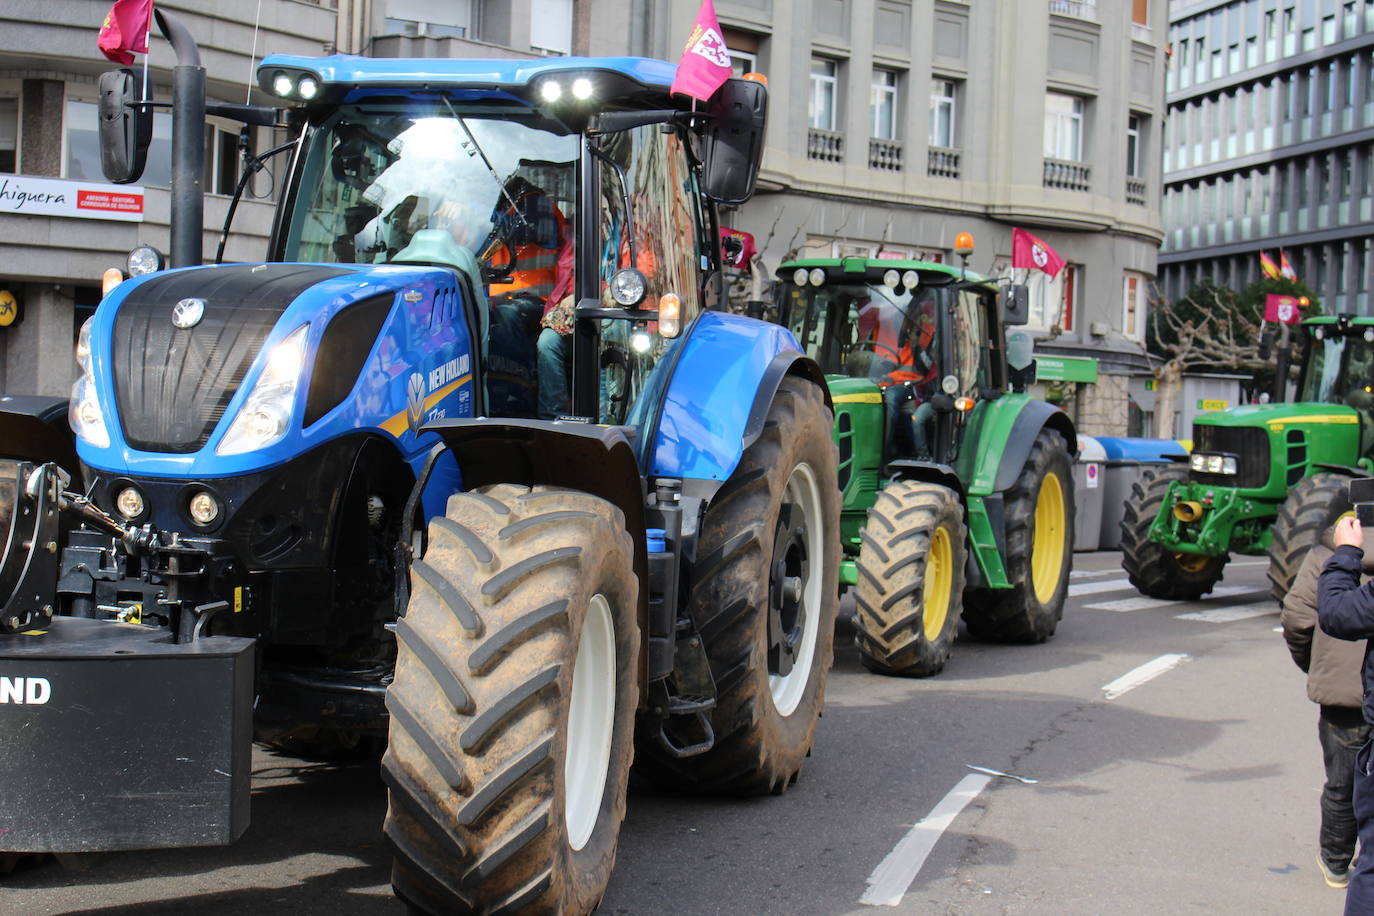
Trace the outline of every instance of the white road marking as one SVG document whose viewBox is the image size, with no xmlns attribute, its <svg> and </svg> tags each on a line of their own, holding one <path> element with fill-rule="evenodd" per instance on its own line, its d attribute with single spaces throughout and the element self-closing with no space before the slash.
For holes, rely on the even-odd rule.
<svg viewBox="0 0 1374 916">
<path fill-rule="evenodd" d="M 1175 619 L 1213 623 L 1227 623 L 1260 616 L 1277 614 L 1280 609 L 1277 602 L 1269 602 L 1218 608 L 1175 615 Z"/>
<path fill-rule="evenodd" d="M 1134 589 L 1128 579 L 1117 579 L 1103 582 L 1087 582 L 1069 585 L 1068 590 L 1069 597 L 1130 589 Z"/>
<path fill-rule="evenodd" d="M 1189 659 L 1188 654 L 1165 654 L 1139 666 L 1121 677 L 1103 686 L 1104 698 L 1108 700 L 1114 699 L 1170 670 Z"/>
<path fill-rule="evenodd" d="M 963 809 L 980 794 L 993 777 L 980 774 L 970 774 L 963 777 L 949 793 L 920 822 L 913 826 L 868 877 L 866 891 L 858 902 L 872 906 L 898 906 L 941 836 Z"/>
<path fill-rule="evenodd" d="M 1181 604 L 1181 601 L 1150 598 L 1142 596 L 1084 605 L 1084 609 L 1102 610 L 1116 612 L 1129 612 Z"/>
<path fill-rule="evenodd" d="M 1110 575 L 1121 575 L 1121 570 L 1120 566 L 1099 570 L 1074 570 L 1070 572 L 1070 578 L 1095 578 Z"/>
</svg>

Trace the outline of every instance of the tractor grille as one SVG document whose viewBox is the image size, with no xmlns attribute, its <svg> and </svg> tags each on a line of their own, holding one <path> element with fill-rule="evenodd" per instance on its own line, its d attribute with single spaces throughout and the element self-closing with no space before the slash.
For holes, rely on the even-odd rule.
<svg viewBox="0 0 1374 916">
<path fill-rule="evenodd" d="M 1229 427 L 1195 424 L 1193 430 L 1193 452 L 1226 453 L 1235 454 L 1238 459 L 1238 474 L 1234 476 L 1218 474 L 1192 473 L 1190 479 L 1197 483 L 1224 487 L 1261 488 L 1267 484 L 1270 473 L 1270 452 L 1268 435 L 1264 429 L 1248 427 Z"/>
<path fill-rule="evenodd" d="M 174 273 L 150 279 L 128 295 L 115 318 L 111 354 L 118 411 L 125 438 L 130 446 L 145 451 L 184 453 L 197 451 L 205 444 L 278 318 L 302 291 L 325 280 L 349 273 L 341 268 L 278 264 L 258 267 L 237 266 Z M 172 308 L 180 299 L 194 297 L 205 301 L 204 317 L 190 329 L 177 329 L 172 323 Z"/>
</svg>

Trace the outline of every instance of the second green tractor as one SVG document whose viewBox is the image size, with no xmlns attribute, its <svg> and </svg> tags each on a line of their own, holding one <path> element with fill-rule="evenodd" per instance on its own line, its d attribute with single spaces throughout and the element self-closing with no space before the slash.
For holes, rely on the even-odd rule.
<svg viewBox="0 0 1374 916">
<path fill-rule="evenodd" d="M 842 507 L 840 583 L 856 591 L 856 643 L 867 668 L 885 674 L 921 677 L 939 673 L 948 660 L 961 616 L 970 634 L 983 640 L 1040 643 L 1055 633 L 1067 594 L 1074 538 L 1073 462 L 1078 437 L 1066 413 L 1024 391 L 1035 375 L 1028 334 L 1005 328 L 1025 321 L 1025 292 L 947 265 L 917 261 L 845 258 L 796 260 L 780 266 L 778 316 L 825 371 L 834 405 Z"/>
</svg>

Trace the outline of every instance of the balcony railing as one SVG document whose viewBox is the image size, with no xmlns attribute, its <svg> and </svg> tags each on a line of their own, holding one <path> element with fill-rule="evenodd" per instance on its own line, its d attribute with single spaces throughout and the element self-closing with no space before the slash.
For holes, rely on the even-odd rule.
<svg viewBox="0 0 1374 916">
<path fill-rule="evenodd" d="M 843 161 L 843 136 L 840 132 L 813 128 L 809 128 L 807 153 L 808 159 L 825 162 L 839 163 Z"/>
<path fill-rule="evenodd" d="M 961 151 L 956 149 L 937 147 L 929 147 L 928 154 L 927 175 L 933 177 L 944 177 L 956 179 L 960 177 L 960 163 Z"/>
<path fill-rule="evenodd" d="M 1049 9 L 1051 13 L 1083 19 L 1092 20 L 1097 20 L 1097 5 L 1096 0 L 1049 0 Z"/>
<path fill-rule="evenodd" d="M 868 158 L 869 167 L 873 169 L 898 172 L 903 171 L 903 146 L 900 141 L 875 138 L 870 138 Z"/>
<path fill-rule="evenodd" d="M 1043 186 L 1047 188 L 1077 191 L 1090 191 L 1091 166 L 1081 162 L 1046 159 L 1044 163 L 1043 178 Z"/>
<path fill-rule="evenodd" d="M 1147 186 L 1145 181 L 1135 178 L 1126 178 L 1126 184 L 1125 195 L 1127 203 L 1143 206 L 1147 205 L 1146 195 L 1147 191 Z"/>
</svg>

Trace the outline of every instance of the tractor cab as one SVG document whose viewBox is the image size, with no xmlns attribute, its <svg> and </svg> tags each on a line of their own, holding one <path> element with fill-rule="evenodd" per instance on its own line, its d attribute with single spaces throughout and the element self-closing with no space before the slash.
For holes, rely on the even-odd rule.
<svg viewBox="0 0 1374 916">
<path fill-rule="evenodd" d="M 976 276 L 938 264 L 915 261 L 878 261 L 850 258 L 788 263 L 780 269 L 779 321 L 789 328 L 837 386 L 837 396 L 883 404 L 883 460 L 909 458 L 953 464 L 958 456 L 959 431 L 982 392 L 1005 388 L 1007 381 L 1004 360 L 992 357 L 997 347 L 997 287 Z"/>
</svg>

